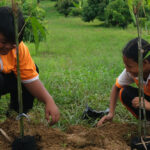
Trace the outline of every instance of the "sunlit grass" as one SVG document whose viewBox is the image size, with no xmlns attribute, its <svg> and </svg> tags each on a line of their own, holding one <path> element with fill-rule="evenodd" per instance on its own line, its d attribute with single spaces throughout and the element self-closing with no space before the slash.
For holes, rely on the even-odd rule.
<svg viewBox="0 0 150 150">
<path fill-rule="evenodd" d="M 40 44 L 39 51 L 37 55 L 35 54 L 34 45 L 29 43 L 27 43 L 28 46 L 35 62 L 39 66 L 40 72 L 40 78 L 46 87 L 53 97 L 61 112 L 61 117 L 60 121 L 56 126 L 64 128 L 69 124 L 89 124 L 82 120 L 81 117 L 87 103 L 93 108 L 99 110 L 103 110 L 109 107 L 109 97 L 112 85 L 114 84 L 117 77 L 124 67 L 122 60 L 122 55 L 121 53 L 122 49 L 129 40 L 137 36 L 136 29 L 133 27 L 124 30 L 119 28 L 106 28 L 102 26 L 102 23 L 97 20 L 93 21 L 95 22 L 87 23 L 83 22 L 80 17 L 68 17 L 66 18 L 58 13 L 54 7 L 55 3 L 50 1 L 41 1 L 40 5 L 46 10 L 47 41 Z M 116 114 L 115 120 L 123 122 L 126 121 L 136 121 L 119 102 L 117 105 Z M 41 113 L 44 121 L 44 106 L 36 102 L 34 108 L 32 112 Z"/>
</svg>

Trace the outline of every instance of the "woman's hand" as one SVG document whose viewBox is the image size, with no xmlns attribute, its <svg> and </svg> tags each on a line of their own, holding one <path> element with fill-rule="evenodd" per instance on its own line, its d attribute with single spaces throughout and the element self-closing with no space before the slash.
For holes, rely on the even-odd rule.
<svg viewBox="0 0 150 150">
<path fill-rule="evenodd" d="M 97 124 L 97 126 L 100 126 L 107 121 L 112 121 L 112 120 L 114 116 L 112 113 L 109 113 L 109 114 L 102 117 Z"/>
</svg>

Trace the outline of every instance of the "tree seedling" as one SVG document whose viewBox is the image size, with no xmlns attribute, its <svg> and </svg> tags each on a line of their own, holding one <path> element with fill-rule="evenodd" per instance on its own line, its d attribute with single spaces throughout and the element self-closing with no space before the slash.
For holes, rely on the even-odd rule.
<svg viewBox="0 0 150 150">
<path fill-rule="evenodd" d="M 135 150 L 133 149 L 140 150 L 149 150 L 150 148 L 150 137 L 148 136 L 146 136 L 146 121 L 147 123 L 146 116 L 145 104 L 144 97 L 143 79 L 143 53 L 141 41 L 141 30 L 139 18 L 140 9 L 142 8 L 144 11 L 144 2 L 145 4 L 146 0 L 128 0 L 129 9 L 135 23 L 137 27 L 138 39 L 138 65 L 139 69 L 138 76 L 139 84 L 138 82 L 139 92 L 139 116 L 138 127 L 138 131 L 139 135 L 138 136 L 131 139 L 131 150 Z M 141 118 L 143 112 L 144 119 L 142 120 Z M 149 3 L 150 1 L 148 0 L 147 2 Z M 143 107 L 142 105 L 143 102 Z"/>
<path fill-rule="evenodd" d="M 16 2 L 14 1 L 16 0 L 12 0 L 12 8 L 14 16 L 15 35 L 16 39 L 15 38 L 16 42 L 16 46 L 17 58 L 17 75 L 18 91 L 18 97 L 19 109 L 19 113 L 18 117 L 17 117 L 20 122 L 20 137 L 17 138 L 13 141 L 12 146 L 12 150 L 37 150 L 36 141 L 34 137 L 35 136 L 28 136 L 30 135 L 24 136 L 24 126 L 23 117 L 27 117 L 27 115 L 23 113 L 23 108 L 22 93 L 21 80 L 20 75 L 19 58 L 19 47 L 18 36 L 19 38 L 18 29 L 18 6 Z"/>
</svg>

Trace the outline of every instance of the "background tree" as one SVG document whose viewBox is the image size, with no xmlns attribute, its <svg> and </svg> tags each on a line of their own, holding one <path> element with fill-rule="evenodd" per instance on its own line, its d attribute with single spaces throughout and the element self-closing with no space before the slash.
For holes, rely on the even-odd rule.
<svg viewBox="0 0 150 150">
<path fill-rule="evenodd" d="M 59 13 L 63 14 L 67 17 L 68 15 L 77 16 L 81 15 L 83 4 L 84 4 L 86 0 L 57 0 L 56 5 L 56 7 L 59 12 Z"/>
<path fill-rule="evenodd" d="M 105 24 L 108 26 L 117 26 L 125 28 L 129 24 L 132 22 L 132 19 L 130 15 L 130 11 L 129 13 L 127 2 L 123 0 L 113 0 L 115 1 L 111 1 L 106 7 L 105 12 Z"/>
<path fill-rule="evenodd" d="M 85 22 L 89 22 L 95 20 L 93 19 L 98 18 L 100 20 L 104 21 L 105 19 L 104 10 L 108 4 L 109 2 L 109 0 L 88 0 L 87 3 L 87 4 L 84 8 L 83 6 L 82 18 Z"/>
</svg>

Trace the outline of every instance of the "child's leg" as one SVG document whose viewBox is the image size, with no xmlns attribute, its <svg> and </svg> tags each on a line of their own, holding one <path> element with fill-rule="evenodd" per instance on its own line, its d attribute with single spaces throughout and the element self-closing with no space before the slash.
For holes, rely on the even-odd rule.
<svg viewBox="0 0 150 150">
<path fill-rule="evenodd" d="M 0 95 L 3 95 L 7 93 L 10 93 L 11 98 L 10 101 L 10 108 L 13 109 L 18 112 L 19 111 L 18 98 L 17 81 L 17 79 L 15 75 L 13 74 L 15 73 L 6 74 L 0 73 L 0 93 L 1 91 Z M 22 90 L 23 106 L 23 112 L 26 113 L 33 107 L 33 104 L 34 98 L 28 91 L 24 86 L 22 83 Z M 37 70 L 38 72 L 38 67 Z"/>
<path fill-rule="evenodd" d="M 136 97 L 138 97 L 138 89 L 130 86 L 128 86 L 126 87 L 121 89 L 120 92 L 120 99 L 123 104 L 123 106 L 124 104 L 126 108 L 137 118 L 139 117 L 139 110 L 138 108 L 134 108 L 132 105 L 132 100 Z M 150 111 L 146 111 L 146 115 L 148 120 L 150 120 Z M 150 97 L 145 95 L 145 97 L 149 102 L 150 98 Z M 142 114 L 142 120 L 143 118 L 143 112 Z"/>
<path fill-rule="evenodd" d="M 1 95 L 8 94 L 6 93 L 10 93 L 10 108 L 13 109 L 18 112 L 19 111 L 18 98 L 17 81 L 17 79 L 13 73 L 7 74 L 0 73 L 0 87 Z M 33 107 L 33 102 L 34 98 L 26 89 L 22 83 L 22 90 L 23 106 L 23 112 L 25 113 L 29 112 L 27 111 Z"/>
<path fill-rule="evenodd" d="M 33 105 L 34 98 L 26 89 L 22 84 L 22 91 L 23 105 L 23 112 L 26 113 L 31 109 L 32 109 Z M 17 90 L 14 90 L 10 92 L 11 97 L 10 102 L 11 100 L 10 104 L 10 108 L 16 110 L 14 111 L 19 112 L 18 97 L 18 95 Z"/>
</svg>

